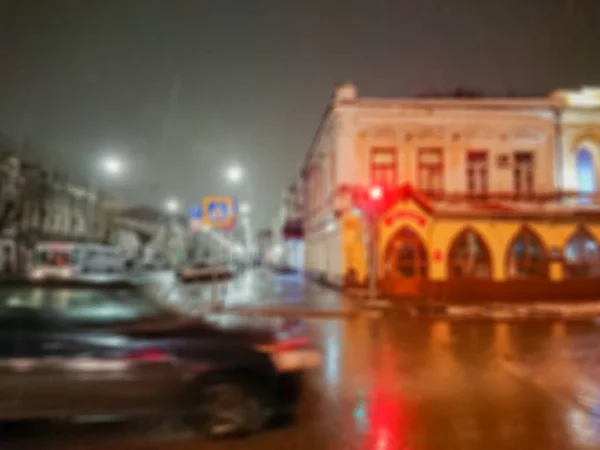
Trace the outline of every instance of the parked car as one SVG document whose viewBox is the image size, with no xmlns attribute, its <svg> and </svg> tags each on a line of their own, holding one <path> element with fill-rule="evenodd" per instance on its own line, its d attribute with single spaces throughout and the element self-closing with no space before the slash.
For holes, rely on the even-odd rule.
<svg viewBox="0 0 600 450">
<path fill-rule="evenodd" d="M 215 278 L 219 279 L 231 277 L 236 273 L 235 269 L 227 265 L 221 264 L 217 265 L 213 265 L 203 262 L 197 262 L 181 267 L 177 272 L 178 278 L 183 282 L 207 279 L 208 280 Z"/>
<path fill-rule="evenodd" d="M 37 242 L 28 265 L 28 276 L 33 279 L 58 278 L 69 278 L 97 274 L 124 274 L 126 270 L 126 264 L 124 256 L 115 246 L 93 243 L 82 243 L 62 241 Z"/>
<path fill-rule="evenodd" d="M 86 416 L 128 416 L 169 411 L 179 415 L 192 427 L 204 434 L 214 436 L 253 432 L 260 429 L 275 415 L 292 412 L 299 397 L 302 372 L 320 364 L 320 354 L 312 347 L 300 328 L 273 324 L 259 326 L 241 322 L 234 325 L 224 325 L 207 318 L 190 318 L 163 306 L 153 287 L 121 282 L 102 285 L 71 281 L 35 282 L 14 280 L 0 285 L 0 358 L 3 362 L 0 378 L 0 419 L 7 420 L 60 418 Z"/>
</svg>

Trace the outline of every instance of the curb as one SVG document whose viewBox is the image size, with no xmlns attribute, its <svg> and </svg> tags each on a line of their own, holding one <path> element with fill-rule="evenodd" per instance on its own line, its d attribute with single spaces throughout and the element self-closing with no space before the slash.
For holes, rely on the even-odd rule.
<svg viewBox="0 0 600 450">
<path fill-rule="evenodd" d="M 596 308 L 588 310 L 577 308 L 569 310 L 569 307 L 557 307 L 553 308 L 534 306 L 528 306 L 502 307 L 501 305 L 484 307 L 485 306 L 463 306 L 441 305 L 406 305 L 410 315 L 414 317 L 446 317 L 454 319 L 475 319 L 498 320 L 570 320 L 595 321 L 600 314 L 600 309 Z"/>
</svg>

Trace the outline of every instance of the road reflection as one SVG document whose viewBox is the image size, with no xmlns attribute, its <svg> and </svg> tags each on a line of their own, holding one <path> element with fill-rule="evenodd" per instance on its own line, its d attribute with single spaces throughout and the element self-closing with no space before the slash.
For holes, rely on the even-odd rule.
<svg viewBox="0 0 600 450">
<path fill-rule="evenodd" d="M 347 387 L 341 393 L 340 402 L 352 402 L 351 434 L 361 436 L 361 449 L 414 448 L 537 448 L 541 445 L 551 448 L 588 448 L 600 442 L 598 419 L 568 397 L 567 393 L 580 392 L 583 378 L 574 374 L 582 366 L 571 356 L 582 336 L 599 335 L 595 328 L 559 322 L 534 324 L 493 322 L 485 323 L 453 323 L 448 321 L 420 322 L 401 322 L 385 319 L 373 321 L 365 319 L 345 323 L 343 335 L 347 345 L 342 347 L 343 370 L 339 374 L 338 383 Z M 523 377 L 519 377 L 506 369 L 506 362 L 524 367 Z M 584 350 L 589 361 L 592 352 L 596 360 L 600 355 L 595 347 Z M 328 378 L 328 386 L 334 382 L 334 378 Z M 332 353 L 326 350 L 326 360 Z"/>
<path fill-rule="evenodd" d="M 272 429 L 243 440 L 207 443 L 189 437 L 182 441 L 165 438 L 160 442 L 141 433 L 117 431 L 81 432 L 79 427 L 67 428 L 60 432 L 49 431 L 36 437 L 29 431 L 12 442 L 2 441 L 2 448 L 89 449 L 213 449 L 258 448 L 268 450 L 282 447 L 288 450 L 334 450 L 541 449 L 586 449 L 599 447 L 600 439 L 599 404 L 597 366 L 600 361 L 600 331 L 594 324 L 554 322 L 460 322 L 358 317 L 351 320 L 316 320 L 309 323 L 312 339 L 322 348 L 324 365 L 307 377 L 307 391 L 304 396 L 297 421 L 288 427 Z"/>
</svg>

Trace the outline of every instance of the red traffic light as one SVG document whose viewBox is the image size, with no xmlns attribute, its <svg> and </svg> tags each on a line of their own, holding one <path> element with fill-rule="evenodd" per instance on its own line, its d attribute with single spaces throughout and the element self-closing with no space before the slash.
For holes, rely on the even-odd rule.
<svg viewBox="0 0 600 450">
<path fill-rule="evenodd" d="M 381 199 L 383 195 L 383 191 L 381 187 L 377 186 L 376 186 L 369 188 L 369 197 L 373 200 L 377 200 Z"/>
</svg>

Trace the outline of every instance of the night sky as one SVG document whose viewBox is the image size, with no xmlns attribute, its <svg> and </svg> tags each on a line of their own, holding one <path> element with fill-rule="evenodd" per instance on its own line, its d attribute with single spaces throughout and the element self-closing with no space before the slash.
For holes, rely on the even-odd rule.
<svg viewBox="0 0 600 450">
<path fill-rule="evenodd" d="M 0 0 L 0 130 L 20 140 L 27 136 L 34 145 L 31 156 L 68 172 L 73 180 L 99 183 L 99 161 L 105 154 L 119 154 L 127 163 L 127 174 L 121 181 L 103 180 L 130 200 L 160 206 L 166 197 L 175 196 L 187 203 L 211 194 L 236 194 L 252 203 L 254 226 L 270 225 L 283 188 L 289 184 L 313 136 L 335 82 L 353 79 L 363 95 L 403 96 L 435 91 L 450 91 L 459 85 L 493 94 L 508 92 L 543 93 L 555 88 L 600 84 L 600 0 L 225 0 L 203 1 L 153 0 Z M 234 161 L 245 167 L 248 176 L 236 192 L 224 182 L 223 170 Z"/>
</svg>

